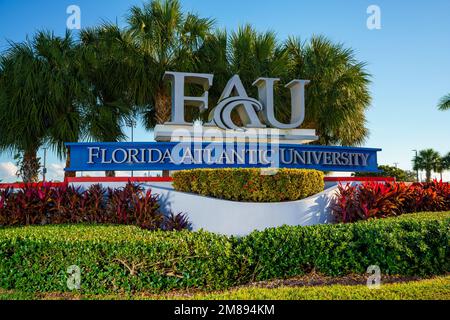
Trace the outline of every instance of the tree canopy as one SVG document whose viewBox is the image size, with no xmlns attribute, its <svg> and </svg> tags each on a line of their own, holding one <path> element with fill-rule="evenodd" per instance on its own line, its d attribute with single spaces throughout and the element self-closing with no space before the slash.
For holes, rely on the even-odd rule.
<svg viewBox="0 0 450 320">
<path fill-rule="evenodd" d="M 361 145 L 369 135 L 365 113 L 371 102 L 369 89 L 370 77 L 364 62 L 358 61 L 353 50 L 322 36 L 313 36 L 305 42 L 293 36 L 281 41 L 274 31 L 259 31 L 249 25 L 243 25 L 235 31 L 219 30 L 215 28 L 213 19 L 184 11 L 178 0 L 154 0 L 128 9 L 125 27 L 106 22 L 98 26 L 82 30 L 77 40 L 68 32 L 63 36 L 55 36 L 52 32 L 40 31 L 30 40 L 12 44 L 0 59 L 0 150 L 22 153 L 24 167 L 35 168 L 24 175 L 24 180 L 36 181 L 39 164 L 36 154 L 40 147 L 47 145 L 54 149 L 60 157 L 68 156 L 64 143 L 90 139 L 100 141 L 119 141 L 125 138 L 123 127 L 130 119 L 139 118 L 147 130 L 170 119 L 171 109 L 170 85 L 162 80 L 166 71 L 214 73 L 214 84 L 210 91 L 210 108 L 216 103 L 227 81 L 235 74 L 239 75 L 250 95 L 257 97 L 257 88 L 251 85 L 259 77 L 281 78 L 275 87 L 276 118 L 283 123 L 290 119 L 290 94 L 284 85 L 294 79 L 312 80 L 306 88 L 306 118 L 302 128 L 315 128 L 320 138 L 317 143 L 327 145 Z M 193 107 L 186 110 L 187 120 L 206 119 L 207 114 L 201 114 Z M 195 93 L 195 86 L 190 89 Z"/>
<path fill-rule="evenodd" d="M 437 172 L 442 172 L 441 165 L 441 158 L 438 152 L 432 149 L 420 150 L 418 154 L 413 160 L 413 170 L 424 170 L 426 173 L 426 180 L 427 182 L 431 181 L 431 175 L 432 171 Z"/>
<path fill-rule="evenodd" d="M 32 39 L 21 43 L 13 43 L 0 60 L 0 120 L 2 124 L 0 128 L 0 148 L 4 151 L 11 151 L 22 155 L 20 171 L 25 182 L 37 181 L 39 162 L 36 155 L 39 148 L 44 145 L 50 145 L 61 157 L 65 155 L 66 150 L 64 146 L 64 142 L 77 141 L 81 138 L 83 124 L 81 108 L 85 99 L 89 97 L 89 90 L 88 86 L 79 75 L 76 64 L 77 58 L 76 44 L 68 31 L 63 37 L 55 36 L 52 32 L 42 31 L 36 33 Z"/>
</svg>

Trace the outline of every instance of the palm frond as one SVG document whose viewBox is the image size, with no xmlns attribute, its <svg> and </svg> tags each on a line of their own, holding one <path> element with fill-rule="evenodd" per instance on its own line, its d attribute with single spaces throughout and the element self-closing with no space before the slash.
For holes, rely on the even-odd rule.
<svg viewBox="0 0 450 320">
<path fill-rule="evenodd" d="M 440 101 L 438 106 L 439 110 L 443 111 L 448 110 L 450 110 L 450 94 L 449 94 L 445 96 L 440 100 Z"/>
</svg>

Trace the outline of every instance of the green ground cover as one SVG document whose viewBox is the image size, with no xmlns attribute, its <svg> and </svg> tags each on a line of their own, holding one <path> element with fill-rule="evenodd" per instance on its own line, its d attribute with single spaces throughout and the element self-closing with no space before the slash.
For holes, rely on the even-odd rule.
<svg viewBox="0 0 450 320">
<path fill-rule="evenodd" d="M 450 300 L 450 276 L 444 276 L 425 280 L 402 283 L 388 284 L 382 284 L 379 289 L 370 289 L 366 286 L 362 285 L 353 286 L 345 285 L 320 286 L 312 287 L 295 287 L 265 288 L 248 288 L 234 289 L 221 292 L 205 293 L 161 294 L 161 295 L 138 293 L 131 295 L 118 294 L 116 295 L 85 295 L 65 293 L 50 293 L 44 294 L 28 293 L 13 291 L 0 290 L 0 300 L 12 300 L 71 299 L 102 300 L 156 300 L 160 299 L 164 300 L 168 299 L 209 300 L 330 300 L 439 300 Z"/>
<path fill-rule="evenodd" d="M 450 250 L 449 246 L 450 212 L 437 213 L 420 213 L 391 218 L 347 224 L 275 228 L 253 233 L 243 238 L 227 237 L 205 232 L 151 232 L 132 226 L 82 225 L 59 225 L 0 228 L 0 288 L 9 291 L 33 294 L 54 292 L 67 293 L 67 268 L 75 264 L 81 268 L 81 285 L 80 294 L 107 295 L 133 294 L 143 292 L 158 294 L 172 292 L 176 290 L 200 290 L 204 292 L 213 292 L 260 281 L 289 278 L 308 274 L 313 271 L 326 276 L 364 275 L 369 265 L 378 265 L 384 275 L 418 276 L 423 277 L 447 274 L 450 270 Z M 289 289 L 282 289 L 280 295 L 291 294 Z"/>
</svg>

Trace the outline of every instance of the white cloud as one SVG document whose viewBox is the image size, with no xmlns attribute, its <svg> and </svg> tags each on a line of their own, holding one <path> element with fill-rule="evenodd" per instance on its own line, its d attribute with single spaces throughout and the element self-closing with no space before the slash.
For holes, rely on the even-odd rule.
<svg viewBox="0 0 450 320">
<path fill-rule="evenodd" d="M 131 177 L 131 171 L 117 171 L 116 174 L 117 177 Z M 148 172 L 146 171 L 134 171 L 133 176 L 136 177 L 144 177 L 148 176 Z"/>
<path fill-rule="evenodd" d="M 83 172 L 77 172 L 77 177 L 82 177 L 80 176 L 89 177 L 105 177 L 105 172 L 103 171 L 99 171 L 91 172 L 85 171 Z M 134 171 L 134 177 L 141 177 L 154 176 L 161 175 L 161 171 Z M 115 171 L 116 177 L 131 177 L 131 171 Z"/>
<path fill-rule="evenodd" d="M 4 182 L 14 182 L 18 180 L 18 178 L 16 174 L 18 170 L 17 166 L 15 165 L 11 162 L 4 162 L 0 163 L 0 180 Z"/>
<path fill-rule="evenodd" d="M 77 172 L 76 175 L 78 177 L 103 177 L 105 176 L 105 172 L 103 171 L 86 171 L 82 172 Z"/>
<path fill-rule="evenodd" d="M 55 180 L 62 181 L 64 178 L 64 172 L 65 164 L 63 163 L 52 163 L 48 165 L 47 170 L 46 180 L 50 181 Z"/>
</svg>

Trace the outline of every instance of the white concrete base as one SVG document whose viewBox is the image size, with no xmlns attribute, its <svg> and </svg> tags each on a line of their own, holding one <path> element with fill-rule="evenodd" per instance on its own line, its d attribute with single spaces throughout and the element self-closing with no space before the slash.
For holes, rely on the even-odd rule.
<svg viewBox="0 0 450 320">
<path fill-rule="evenodd" d="M 194 231 L 202 229 L 212 232 L 227 235 L 244 236 L 256 230 L 263 230 L 267 228 L 288 225 L 294 226 L 299 225 L 303 226 L 327 223 L 333 221 L 329 207 L 330 201 L 335 193 L 336 187 L 328 189 L 323 192 L 303 200 L 279 203 L 254 203 L 238 202 L 222 200 L 174 191 L 170 186 L 164 186 L 152 184 L 150 186 L 154 192 L 160 195 L 161 205 L 165 211 L 171 211 L 175 213 L 183 212 L 187 213 L 191 222 Z"/>
<path fill-rule="evenodd" d="M 333 222 L 329 206 L 338 186 L 335 186 L 327 189 L 323 192 L 305 199 L 297 201 L 277 203 L 256 203 L 228 201 L 175 191 L 170 183 L 150 183 L 143 186 L 153 189 L 154 193 L 159 195 L 162 210 L 166 213 L 170 212 L 187 214 L 192 225 L 193 231 L 204 230 L 225 235 L 244 236 L 256 230 L 262 230 L 273 227 L 279 227 L 285 225 L 295 226 L 299 225 L 304 226 Z M 123 187 L 122 183 L 103 183 L 104 187 L 110 187 L 114 188 Z M 84 187 L 89 187 L 90 183 L 76 183 Z"/>
<path fill-rule="evenodd" d="M 225 130 L 215 127 L 189 126 L 181 125 L 165 124 L 163 125 L 156 125 L 154 129 L 154 137 L 156 141 L 163 142 L 176 142 L 185 141 L 208 142 L 215 142 L 219 136 L 222 141 L 231 142 L 252 142 L 267 143 L 298 144 L 304 144 L 319 140 L 314 129 L 297 129 L 249 128 L 244 131 Z"/>
</svg>

